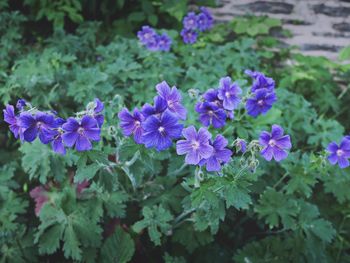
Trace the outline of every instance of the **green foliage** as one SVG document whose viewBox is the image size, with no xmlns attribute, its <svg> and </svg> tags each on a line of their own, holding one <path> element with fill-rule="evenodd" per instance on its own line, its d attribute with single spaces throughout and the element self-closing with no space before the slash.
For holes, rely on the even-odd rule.
<svg viewBox="0 0 350 263">
<path fill-rule="evenodd" d="M 129 262 L 133 255 L 135 250 L 134 242 L 133 241 L 129 234 L 124 231 L 121 227 L 117 227 L 114 234 L 106 239 L 102 247 L 101 252 L 102 257 L 104 262 L 114 262 L 112 261 L 123 263 Z"/>
<path fill-rule="evenodd" d="M 269 34 L 270 29 L 278 27 L 281 27 L 281 21 L 277 19 L 261 16 L 263 17 L 244 17 L 236 19 L 231 23 L 234 32 L 238 34 L 246 34 L 252 37 L 254 37 L 258 35 L 264 35 Z"/>
<path fill-rule="evenodd" d="M 4 123 L 0 124 L 0 262 L 7 262 L 205 262 L 348 262 L 350 247 L 349 195 L 350 179 L 349 170 L 328 165 L 324 149 L 330 141 L 338 141 L 349 132 L 348 116 L 350 68 L 346 63 L 340 64 L 321 58 L 290 54 L 290 50 L 280 47 L 277 39 L 270 34 L 272 30 L 284 33 L 279 20 L 263 17 L 243 17 L 226 24 L 218 24 L 209 32 L 204 33 L 195 45 L 184 45 L 179 35 L 180 21 L 188 10 L 187 1 L 139 1 L 109 0 L 59 1 L 27 0 L 24 5 L 29 9 L 27 17 L 5 1 L 0 1 L 0 8 L 5 9 L 0 14 L 0 102 L 15 104 L 17 98 L 22 97 L 40 109 L 57 111 L 64 119 L 82 110 L 81 106 L 97 97 L 103 100 L 105 121 L 101 133 L 102 140 L 94 145 L 94 150 L 82 153 L 69 149 L 64 157 L 52 152 L 50 144 L 16 142 Z M 198 115 L 193 110 L 198 96 L 210 88 L 218 86 L 220 77 L 229 76 L 241 86 L 245 100 L 252 82 L 244 73 L 245 69 L 259 70 L 275 79 L 278 100 L 267 114 L 254 119 L 246 115 L 243 103 L 234 116 L 221 131 L 209 128 L 214 137 L 218 132 L 227 137 L 231 150 L 237 137 L 251 141 L 257 139 L 261 131 L 270 129 L 272 124 L 280 124 L 291 137 L 293 147 L 287 159 L 279 163 L 263 161 L 258 152 L 234 153 L 232 161 L 218 174 L 184 164 L 183 156 L 178 156 L 173 148 L 160 152 L 143 147 L 122 135 L 117 116 L 122 107 L 139 108 L 146 102 L 150 103 L 156 92 L 155 85 L 164 80 L 181 91 L 184 104 L 188 110 L 188 119 L 183 125 L 194 123 L 199 128 Z M 164 31 L 173 37 L 171 52 L 150 52 L 140 45 L 134 34 L 144 24 L 173 28 Z M 55 29 L 52 33 L 39 30 L 36 25 L 52 25 Z M 41 185 L 41 195 L 34 198 L 32 190 Z M 339 54 L 343 60 L 347 57 L 346 49 Z M 199 1 L 206 5 L 213 1 Z M 34 207 L 41 211 L 36 216 Z"/>
<path fill-rule="evenodd" d="M 136 222 L 132 227 L 135 232 L 139 233 L 143 229 L 147 228 L 150 238 L 155 245 L 161 245 L 161 238 L 162 234 L 167 235 L 169 230 L 171 229 L 171 225 L 168 223 L 174 218 L 169 211 L 165 209 L 161 206 L 153 206 L 152 208 L 145 206 L 142 211 L 142 214 L 144 218 L 140 221 Z"/>
</svg>

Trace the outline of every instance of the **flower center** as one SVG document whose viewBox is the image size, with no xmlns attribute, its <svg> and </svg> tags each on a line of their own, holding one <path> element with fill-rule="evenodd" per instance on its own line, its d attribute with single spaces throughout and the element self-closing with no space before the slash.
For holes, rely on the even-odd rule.
<svg viewBox="0 0 350 263">
<path fill-rule="evenodd" d="M 174 104 L 175 103 L 171 100 L 168 101 L 168 106 L 169 108 L 173 108 Z"/>
<path fill-rule="evenodd" d="M 264 101 L 263 100 L 259 100 L 258 103 L 258 105 L 262 106 L 264 103 Z"/>
<path fill-rule="evenodd" d="M 84 133 L 84 129 L 85 128 L 82 127 L 78 128 L 77 132 L 80 134 L 83 134 Z"/>
<path fill-rule="evenodd" d="M 194 150 L 197 150 L 198 149 L 200 145 L 198 141 L 192 141 L 191 145 Z"/>
<path fill-rule="evenodd" d="M 339 156 L 339 157 L 343 155 L 344 153 L 344 151 L 340 149 L 336 151 L 337 156 Z"/>
<path fill-rule="evenodd" d="M 161 134 L 162 133 L 165 131 L 165 128 L 161 126 L 158 128 L 158 130 Z"/>
<path fill-rule="evenodd" d="M 141 122 L 137 120 L 136 122 L 135 120 L 135 126 L 138 127 L 139 127 L 141 123 L 139 123 Z"/>
<path fill-rule="evenodd" d="M 231 94 L 229 92 L 225 92 L 225 96 L 228 98 L 230 98 Z"/>
<path fill-rule="evenodd" d="M 272 147 L 274 147 L 276 145 L 276 141 L 273 139 L 271 139 L 268 144 Z"/>
<path fill-rule="evenodd" d="M 43 124 L 42 122 L 37 122 L 37 127 L 40 129 Z"/>
<path fill-rule="evenodd" d="M 213 116 L 214 114 L 215 113 L 211 110 L 209 110 L 208 113 L 209 116 Z"/>
</svg>

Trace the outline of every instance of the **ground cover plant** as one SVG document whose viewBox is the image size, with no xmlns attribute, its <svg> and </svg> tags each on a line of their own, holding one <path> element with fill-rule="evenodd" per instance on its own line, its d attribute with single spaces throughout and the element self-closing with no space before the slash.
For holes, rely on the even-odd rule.
<svg viewBox="0 0 350 263">
<path fill-rule="evenodd" d="M 134 6 L 119 0 L 115 6 L 109 1 L 60 1 L 57 5 L 50 2 L 29 0 L 23 4 L 0 0 L 0 102 L 3 115 L 0 124 L 0 262 L 346 262 L 350 260 L 349 210 L 350 194 L 350 152 L 349 95 L 350 65 L 317 57 L 306 57 L 280 45 L 274 34 L 288 37 L 279 20 L 263 17 L 242 17 L 225 24 L 215 23 L 209 11 L 200 5 L 213 4 L 208 1 L 200 1 L 198 6 L 190 6 L 184 1 L 140 1 Z M 340 60 L 348 59 L 348 48 L 340 52 Z M 98 12 L 93 14 L 88 7 L 96 3 Z"/>
</svg>

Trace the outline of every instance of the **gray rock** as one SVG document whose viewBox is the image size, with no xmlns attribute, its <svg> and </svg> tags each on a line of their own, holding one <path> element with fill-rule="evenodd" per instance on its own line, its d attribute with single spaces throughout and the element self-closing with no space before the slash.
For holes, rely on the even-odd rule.
<svg viewBox="0 0 350 263">
<path fill-rule="evenodd" d="M 255 2 L 243 5 L 238 5 L 234 7 L 236 7 L 254 12 L 259 12 L 277 14 L 291 14 L 293 10 L 294 6 L 291 4 L 280 2 L 273 2 L 261 1 L 257 1 Z"/>
<path fill-rule="evenodd" d="M 314 5 L 313 9 L 316 14 L 324 14 L 328 16 L 337 17 L 346 17 L 350 15 L 350 8 L 346 7 L 340 7 L 342 6 L 337 7 L 331 6 L 327 6 L 324 4 Z"/>
</svg>

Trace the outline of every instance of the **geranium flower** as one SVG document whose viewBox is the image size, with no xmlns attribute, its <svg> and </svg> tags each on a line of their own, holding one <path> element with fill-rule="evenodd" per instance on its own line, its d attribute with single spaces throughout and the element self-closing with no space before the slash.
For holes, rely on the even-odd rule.
<svg viewBox="0 0 350 263">
<path fill-rule="evenodd" d="M 64 132 L 62 135 L 63 143 L 68 147 L 73 147 L 75 144 L 75 149 L 78 151 L 86 151 L 92 149 L 91 141 L 100 141 L 100 129 L 96 120 L 90 116 L 86 115 L 79 121 L 73 117 L 68 118 L 66 123 L 62 125 Z"/>
<path fill-rule="evenodd" d="M 196 165 L 200 162 L 200 160 L 209 158 L 212 154 L 214 150 L 213 148 L 209 143 L 211 135 L 206 128 L 200 128 L 198 132 L 196 130 L 194 126 L 190 126 L 187 128 L 183 129 L 182 133 L 186 140 L 179 140 L 176 145 L 176 150 L 178 155 L 182 155 L 186 154 L 185 161 L 187 164 L 191 164 Z"/>
<path fill-rule="evenodd" d="M 213 26 L 213 22 L 214 20 L 208 9 L 204 7 L 200 7 L 201 13 L 197 15 L 197 24 L 198 28 L 200 31 L 204 31 L 208 30 Z"/>
<path fill-rule="evenodd" d="M 25 141 L 30 142 L 34 141 L 38 135 L 40 141 L 44 144 L 48 144 L 52 140 L 55 133 L 53 129 L 57 127 L 56 124 L 55 119 L 53 115 L 42 112 L 38 112 L 34 115 L 27 112 L 22 112 L 19 117 L 20 126 L 24 129 L 23 133 L 23 137 Z"/>
<path fill-rule="evenodd" d="M 247 100 L 246 105 L 246 109 L 248 114 L 254 117 L 256 117 L 260 114 L 264 114 L 268 112 L 271 108 L 272 106 L 277 100 L 276 94 L 273 92 L 269 92 L 269 90 L 265 89 L 258 89 L 251 95 L 253 96 L 248 99 Z"/>
<path fill-rule="evenodd" d="M 214 141 L 209 144 L 213 147 L 213 151 L 210 157 L 206 159 L 202 159 L 199 164 L 202 165 L 206 165 L 206 170 L 210 172 L 213 171 L 219 171 L 221 170 L 221 166 L 229 161 L 232 155 L 232 151 L 224 147 L 226 147 L 228 143 L 228 142 L 221 134 L 217 135 Z"/>
<path fill-rule="evenodd" d="M 196 30 L 197 28 L 197 17 L 195 13 L 194 12 L 190 12 L 184 17 L 183 21 L 183 25 L 185 29 L 192 30 Z"/>
<path fill-rule="evenodd" d="M 224 109 L 229 110 L 234 110 L 239 104 L 241 100 L 239 96 L 242 92 L 241 88 L 236 84 L 231 82 L 231 78 L 229 77 L 225 77 L 220 79 L 220 83 L 218 93 L 218 98 L 223 101 L 223 105 Z"/>
<path fill-rule="evenodd" d="M 277 162 L 278 162 L 284 159 L 288 156 L 288 152 L 285 150 L 289 150 L 292 147 L 290 137 L 289 135 L 283 135 L 284 132 L 282 128 L 278 125 L 273 125 L 272 128 L 272 132 L 270 133 L 266 131 L 263 131 L 260 135 L 259 141 L 260 145 L 264 147 L 261 152 L 262 156 L 268 161 L 271 161 L 273 157 Z"/>
<path fill-rule="evenodd" d="M 172 42 L 171 38 L 165 33 L 162 34 L 157 37 L 157 42 L 158 50 L 162 51 L 166 51 L 166 52 L 170 50 Z"/>
<path fill-rule="evenodd" d="M 339 146 L 334 142 L 332 142 L 328 145 L 327 150 L 329 153 L 328 159 L 331 164 L 334 165 L 338 162 L 339 167 L 343 169 L 349 166 L 350 150 L 350 142 L 347 138 L 343 138 Z"/>
<path fill-rule="evenodd" d="M 158 92 L 159 96 L 165 100 L 167 104 L 167 108 L 181 119 L 185 120 L 186 119 L 187 111 L 183 105 L 181 103 L 182 98 L 180 93 L 177 89 L 176 87 L 172 87 L 170 90 L 170 88 L 166 81 L 164 81 L 156 85 L 156 88 Z"/>
<path fill-rule="evenodd" d="M 207 127 L 211 125 L 215 128 L 220 128 L 224 126 L 225 124 L 226 119 L 227 115 L 226 116 L 226 111 L 221 108 L 220 108 L 213 103 L 209 102 L 204 102 L 202 103 L 200 102 L 196 104 L 195 110 L 200 114 L 199 119 L 202 124 Z"/>
<path fill-rule="evenodd" d="M 155 147 L 159 152 L 168 148 L 172 145 L 172 139 L 178 139 L 181 135 L 182 130 L 184 125 L 178 123 L 178 118 L 167 109 L 162 115 L 158 117 L 153 115 L 148 117 L 142 124 L 144 131 L 142 138 L 144 143 L 147 148 Z"/>
<path fill-rule="evenodd" d="M 134 139 L 136 143 L 141 144 L 142 142 L 143 129 L 141 125 L 144 119 L 144 118 L 140 111 L 136 108 L 134 109 L 133 114 L 129 114 L 131 113 L 125 108 L 124 107 L 120 113 L 119 111 L 118 117 L 120 121 L 120 126 L 124 135 L 129 136 L 134 135 Z"/>
<path fill-rule="evenodd" d="M 183 29 L 180 34 L 181 34 L 181 35 L 183 39 L 184 43 L 189 44 L 193 44 L 197 41 L 198 33 L 196 31 L 187 29 Z"/>
<path fill-rule="evenodd" d="M 23 137 L 23 131 L 21 126 L 20 125 L 18 117 L 15 115 L 14 108 L 12 105 L 6 105 L 6 107 L 3 111 L 4 115 L 4 121 L 8 123 L 10 131 L 13 133 L 16 139 L 17 139 L 19 136 L 21 140 L 25 139 Z"/>
</svg>

